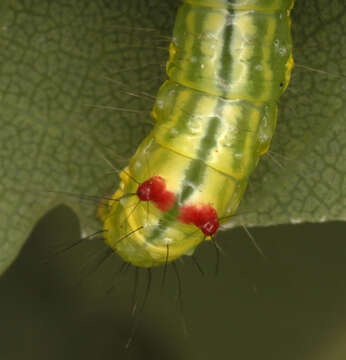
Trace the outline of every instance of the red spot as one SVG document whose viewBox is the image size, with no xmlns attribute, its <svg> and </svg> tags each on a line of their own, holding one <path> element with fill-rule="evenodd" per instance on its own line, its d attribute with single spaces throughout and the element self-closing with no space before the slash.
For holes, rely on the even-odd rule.
<svg viewBox="0 0 346 360">
<path fill-rule="evenodd" d="M 198 206 L 194 205 L 185 205 L 180 208 L 179 220 L 187 224 L 193 224 L 199 228 L 200 228 L 203 233 L 207 236 L 211 236 L 215 234 L 219 227 L 219 223 L 217 213 L 215 209 L 210 205 L 202 204 Z"/>
<path fill-rule="evenodd" d="M 154 203 L 156 207 L 162 211 L 167 211 L 172 208 L 175 202 L 175 197 L 174 193 L 170 192 L 171 191 L 166 190 L 166 184 L 164 179 L 160 176 L 155 176 L 140 184 L 137 190 L 137 195 L 141 201 L 150 201 Z"/>
<path fill-rule="evenodd" d="M 140 200 L 143 201 L 154 201 L 158 198 L 160 194 L 165 191 L 166 186 L 165 182 L 163 178 L 159 176 L 155 176 L 147 180 L 141 184 L 139 186 L 137 190 L 137 194 Z"/>
<path fill-rule="evenodd" d="M 175 194 L 167 190 L 163 192 L 158 200 L 154 201 L 155 205 L 162 211 L 166 211 L 170 210 L 173 206 L 175 202 Z"/>
</svg>

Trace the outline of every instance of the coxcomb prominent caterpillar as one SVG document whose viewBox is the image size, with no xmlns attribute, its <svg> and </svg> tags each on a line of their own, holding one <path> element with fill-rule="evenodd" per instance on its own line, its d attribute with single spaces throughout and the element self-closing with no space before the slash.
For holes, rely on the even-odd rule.
<svg viewBox="0 0 346 360">
<path fill-rule="evenodd" d="M 159 90 L 153 110 L 155 125 L 151 132 L 141 144 L 127 166 L 120 174 L 121 182 L 113 197 L 117 202 L 110 200 L 108 209 L 102 211 L 106 241 L 125 261 L 140 267 L 154 267 L 174 260 L 185 254 L 192 254 L 197 245 L 215 235 L 222 219 L 228 218 L 235 212 L 247 185 L 249 177 L 255 168 L 261 155 L 268 151 L 275 127 L 277 115 L 277 101 L 288 85 L 293 64 L 290 24 L 290 12 L 293 6 L 293 0 L 184 0 L 178 11 L 167 64 L 168 79 Z"/>
</svg>

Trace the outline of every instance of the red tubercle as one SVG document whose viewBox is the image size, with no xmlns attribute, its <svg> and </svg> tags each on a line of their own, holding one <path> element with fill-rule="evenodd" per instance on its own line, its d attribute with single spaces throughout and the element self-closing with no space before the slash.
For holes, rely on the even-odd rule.
<svg viewBox="0 0 346 360">
<path fill-rule="evenodd" d="M 193 224 L 199 228 L 200 228 L 204 235 L 209 236 L 213 236 L 217 231 L 219 227 L 218 215 L 215 209 L 211 205 L 201 204 L 199 205 L 185 205 L 180 208 L 179 217 L 180 221 L 186 224 Z"/>
<path fill-rule="evenodd" d="M 141 184 L 139 186 L 136 193 L 137 195 L 141 201 L 154 201 L 154 199 L 158 198 L 161 193 L 165 191 L 166 187 L 166 186 L 165 182 L 163 178 L 159 176 L 155 176 L 145 181 Z"/>
<path fill-rule="evenodd" d="M 156 207 L 162 211 L 166 211 L 170 210 L 173 206 L 175 202 L 175 193 L 171 192 L 166 189 L 166 183 L 164 179 L 160 176 L 155 176 L 140 184 L 136 192 L 137 195 L 141 201 L 150 201 L 154 203 Z"/>
</svg>

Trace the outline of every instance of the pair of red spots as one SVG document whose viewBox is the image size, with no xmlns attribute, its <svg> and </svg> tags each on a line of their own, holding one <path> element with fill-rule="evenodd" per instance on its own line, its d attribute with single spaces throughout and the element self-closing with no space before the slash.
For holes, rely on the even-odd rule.
<svg viewBox="0 0 346 360">
<path fill-rule="evenodd" d="M 188 224 L 192 224 L 199 228 L 203 232 L 205 236 L 213 236 L 219 228 L 219 223 L 217 213 L 215 209 L 210 205 L 203 204 L 199 205 L 184 205 L 179 210 L 179 220 L 183 223 Z M 175 194 L 167 190 L 165 180 L 160 176 L 155 176 L 140 184 L 136 193 L 138 197 L 141 201 L 151 201 L 156 207 L 162 211 L 167 211 L 172 208 L 176 200 Z"/>
</svg>

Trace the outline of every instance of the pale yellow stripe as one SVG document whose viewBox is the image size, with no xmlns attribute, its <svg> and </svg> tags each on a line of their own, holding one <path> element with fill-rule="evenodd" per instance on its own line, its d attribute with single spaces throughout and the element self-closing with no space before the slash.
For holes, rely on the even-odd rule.
<svg viewBox="0 0 346 360">
<path fill-rule="evenodd" d="M 268 46 L 274 39 L 276 28 L 276 26 L 278 19 L 272 18 L 267 22 L 267 31 L 263 41 L 262 50 L 262 62 L 261 62 L 263 74 L 264 81 L 272 81 L 274 77 L 273 68 L 273 60 L 272 47 Z M 264 90 L 259 95 L 259 100 L 261 99 L 265 100 L 269 99 L 272 92 L 272 86 L 266 86 Z"/>
<path fill-rule="evenodd" d="M 253 47 L 248 46 L 244 41 L 244 38 L 252 37 L 256 35 L 257 29 L 253 21 L 253 17 L 242 13 L 238 14 L 233 21 L 234 29 L 231 42 L 231 54 L 234 54 L 232 62 L 232 71 L 230 79 L 231 85 L 232 83 L 231 91 L 233 95 L 232 98 L 238 98 L 237 92 L 243 93 L 243 84 L 250 80 L 250 74 L 249 67 L 246 61 L 254 56 Z M 250 97 L 246 100 L 253 100 Z M 243 59 L 245 63 L 241 63 Z M 244 95 L 240 98 L 244 99 Z"/>
</svg>

